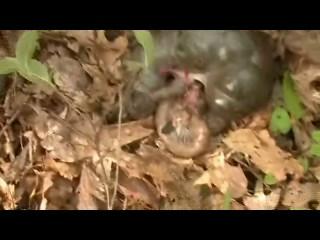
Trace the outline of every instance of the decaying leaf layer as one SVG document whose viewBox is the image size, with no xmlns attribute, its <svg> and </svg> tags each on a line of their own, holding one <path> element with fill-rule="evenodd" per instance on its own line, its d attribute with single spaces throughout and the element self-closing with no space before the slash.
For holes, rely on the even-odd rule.
<svg viewBox="0 0 320 240">
<path fill-rule="evenodd" d="M 318 83 L 319 79 L 320 49 L 319 38 L 320 40 L 320 30 L 271 30 L 266 32 L 276 40 L 278 44 L 278 53 L 282 56 L 289 67 L 296 84 L 298 92 L 305 106 L 315 114 L 319 111 L 319 94 Z"/>
<path fill-rule="evenodd" d="M 291 154 L 279 148 L 267 130 L 271 110 L 261 110 L 252 121 L 241 129 L 231 131 L 223 140 L 224 144 L 203 156 L 192 159 L 177 158 L 159 146 L 151 119 L 125 123 L 108 122 L 105 117 L 115 109 L 121 109 L 119 92 L 130 80 L 123 67 L 123 57 L 130 52 L 128 35 L 122 33 L 113 38 L 108 37 L 107 30 L 91 31 L 48 31 L 44 33 L 40 43 L 39 60 L 47 65 L 52 72 L 54 81 L 59 92 L 45 90 L 36 85 L 27 84 L 18 76 L 8 76 L 13 82 L 8 89 L 0 113 L 1 146 L 0 151 L 0 204 L 2 209 L 83 209 L 87 210 L 100 209 L 226 209 L 239 210 L 246 209 L 273 210 L 279 207 L 294 208 L 309 208 L 308 204 L 313 201 L 319 201 L 319 184 L 315 182 L 299 183 L 304 175 L 303 168 Z M 279 31 L 271 30 L 266 32 L 279 43 L 278 54 L 288 62 L 304 105 L 316 115 L 319 111 L 319 99 L 317 85 L 319 74 L 319 31 Z M 271 188 L 264 187 L 270 192 L 248 190 L 252 181 L 260 181 L 266 174 L 275 176 L 277 183 Z M 0 31 L 12 43 L 9 47 L 0 39 L 0 56 L 13 55 L 18 32 Z M 230 148 L 232 153 L 241 153 L 245 158 L 237 161 L 229 153 Z M 309 169 L 319 181 L 318 165 Z M 295 138 L 302 138 L 300 132 L 295 132 Z M 291 175 L 293 179 L 287 184 L 287 175 Z M 290 52 L 290 56 L 285 55 L 286 50 Z"/>
<path fill-rule="evenodd" d="M 289 174 L 296 178 L 301 178 L 303 175 L 303 168 L 298 162 L 291 154 L 285 152 L 279 148 L 276 144 L 274 139 L 272 138 L 267 130 L 258 131 L 256 132 L 252 130 L 248 129 L 241 129 L 230 133 L 228 137 L 224 139 L 224 141 L 228 147 L 237 152 L 241 152 L 250 156 L 250 161 L 253 163 L 261 170 L 265 173 L 274 175 L 278 181 L 282 181 L 287 179 L 287 174 Z"/>
<path fill-rule="evenodd" d="M 212 184 L 218 188 L 223 194 L 230 194 L 232 198 L 240 198 L 247 193 L 248 181 L 242 170 L 239 166 L 235 167 L 227 163 L 225 157 L 223 153 L 218 151 L 216 155 L 214 155 L 208 159 L 208 165 L 207 163 L 208 170 L 204 172 L 200 178 L 195 182 L 195 185 L 204 184 L 210 185 Z"/>
<path fill-rule="evenodd" d="M 243 199 L 244 203 L 248 210 L 273 210 L 277 207 L 278 203 L 279 203 L 281 190 L 280 189 L 276 189 L 269 194 L 267 195 L 262 192 L 258 192 L 251 196 L 246 197 Z"/>
<path fill-rule="evenodd" d="M 308 208 L 308 203 L 309 203 L 314 200 L 319 202 L 320 198 L 320 185 L 315 183 L 300 183 L 297 181 L 291 181 L 287 186 L 284 193 L 282 201 L 283 206 L 284 205 L 293 208 Z"/>
</svg>

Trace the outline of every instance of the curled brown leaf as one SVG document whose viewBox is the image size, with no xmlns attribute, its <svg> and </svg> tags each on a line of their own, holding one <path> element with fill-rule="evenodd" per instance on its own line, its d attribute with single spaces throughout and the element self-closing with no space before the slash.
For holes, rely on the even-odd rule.
<svg viewBox="0 0 320 240">
<path fill-rule="evenodd" d="M 289 153 L 285 152 L 279 148 L 276 144 L 275 140 L 272 138 L 267 130 L 255 131 L 248 129 L 241 129 L 230 133 L 228 137 L 225 138 L 224 141 L 228 147 L 237 152 L 240 152 L 245 154 L 251 156 L 250 161 L 255 164 L 257 168 L 261 169 L 265 173 L 274 175 L 278 181 L 282 181 L 287 178 L 287 174 L 291 174 L 296 178 L 302 177 L 304 172 L 303 168 L 295 158 Z"/>
</svg>

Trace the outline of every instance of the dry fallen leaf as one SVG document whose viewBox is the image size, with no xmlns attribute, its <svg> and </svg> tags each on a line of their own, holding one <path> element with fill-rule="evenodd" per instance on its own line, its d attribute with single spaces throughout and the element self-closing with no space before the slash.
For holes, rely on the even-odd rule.
<svg viewBox="0 0 320 240">
<path fill-rule="evenodd" d="M 60 57 L 56 55 L 52 55 L 47 61 L 49 65 L 54 71 L 56 75 L 55 83 L 65 92 L 70 93 L 74 93 L 78 91 L 84 91 L 88 86 L 90 82 L 85 73 L 80 63 L 74 59 L 69 57 L 64 56 Z"/>
<path fill-rule="evenodd" d="M 212 184 L 216 186 L 221 192 L 225 194 L 228 192 L 230 193 L 232 198 L 239 198 L 248 192 L 247 191 L 248 181 L 242 170 L 238 165 L 238 167 L 232 166 L 225 162 L 225 157 L 223 153 L 218 151 L 219 152 L 208 159 L 208 170 L 204 172 L 202 176 L 196 180 L 195 185 L 204 184 L 210 185 Z"/>
<path fill-rule="evenodd" d="M 270 119 L 271 119 L 272 111 L 272 110 L 271 106 L 268 106 L 268 107 L 259 111 L 254 114 L 253 113 L 252 119 L 248 125 L 247 124 L 247 128 L 254 129 L 264 129 L 268 127 Z"/>
<path fill-rule="evenodd" d="M 192 166 L 192 162 L 187 164 L 183 163 L 181 164 L 177 161 L 173 161 L 169 156 L 155 148 L 142 144 L 138 152 L 140 159 L 137 166 L 140 171 L 146 175 L 151 177 L 161 196 L 166 197 L 166 200 L 161 209 L 201 209 L 200 187 L 193 185 L 194 180 L 190 180 L 186 178 L 186 174 Z M 196 174 L 200 175 L 201 173 Z"/>
<path fill-rule="evenodd" d="M 241 167 L 231 165 L 224 156 L 203 156 L 198 162 L 191 159 L 178 159 L 161 149 L 147 145 L 154 142 L 152 136 L 154 130 L 145 126 L 139 121 L 120 124 L 120 139 L 118 124 L 104 125 L 105 120 L 115 119 L 114 114 L 118 98 L 118 89 L 136 74 L 123 77 L 122 58 L 127 52 L 128 40 L 126 35 L 118 35 L 114 38 L 107 38 L 105 30 L 48 31 L 56 34 L 56 38 L 43 38 L 39 57 L 40 61 L 45 61 L 54 72 L 55 83 L 67 98 L 68 105 L 54 94 L 43 94 L 36 85 L 22 86 L 18 80 L 8 93 L 0 117 L 1 127 L 23 106 L 23 111 L 3 135 L 3 148 L 0 152 L 0 193 L 1 203 L 4 209 L 14 209 L 18 206 L 45 209 L 109 209 L 116 178 L 118 186 L 113 208 L 136 209 L 223 209 L 226 197 L 222 193 L 231 193 L 230 209 L 275 209 L 279 202 L 280 189 L 273 190 L 269 195 L 258 192 L 251 196 L 247 195 L 248 181 Z M 234 151 L 243 153 L 254 165 L 265 173 L 274 175 L 278 181 L 286 180 L 286 175 L 291 174 L 298 180 L 303 174 L 303 169 L 293 156 L 278 148 L 268 132 L 257 130 L 267 128 L 271 112 L 269 108 L 261 111 L 243 121 L 242 128 L 250 128 L 231 132 L 224 142 Z M 319 112 L 320 95 L 318 89 L 319 68 L 320 60 L 319 31 L 285 31 L 265 30 L 282 48 L 286 47 L 291 53 L 288 57 L 289 65 L 303 102 L 314 114 Z M 292 180 L 285 191 L 282 204 L 291 207 L 305 205 L 312 200 L 318 200 L 319 184 L 311 183 L 303 184 Z M 296 144 L 303 150 L 308 147 L 298 143 L 305 143 L 310 129 L 303 125 L 301 131 L 294 130 Z M 114 176 L 114 166 L 119 166 L 119 178 Z M 317 167 L 309 169 L 320 180 Z M 85 106 L 80 107 L 82 114 L 75 113 L 72 107 L 78 108 L 80 104 Z M 9 44 L 14 53 L 16 40 Z M 239 203 L 233 198 L 241 198 L 245 206 Z M 164 200 L 164 205 L 159 204 L 160 195 Z M 2 51 L 0 45 L 0 55 L 9 54 Z M 141 146 L 138 151 L 134 151 L 137 145 Z M 79 194 L 74 192 L 77 185 Z M 25 134 L 25 129 L 30 129 L 29 133 Z M 35 132 L 38 138 L 31 137 Z M 99 121 L 93 120 L 93 114 Z M 286 187 L 284 182 L 279 185 Z M 288 55 L 280 54 L 284 58 Z"/>
<path fill-rule="evenodd" d="M 158 209 L 159 207 L 160 195 L 157 191 L 156 188 L 146 181 L 142 179 L 131 177 L 130 179 L 120 168 L 119 175 L 119 187 L 126 197 L 131 197 L 137 200 L 137 201 L 141 201 L 147 204 L 153 208 L 154 209 Z"/>
<path fill-rule="evenodd" d="M 299 55 L 304 58 L 311 60 L 317 63 L 320 63 L 320 43 L 319 45 L 320 37 L 320 31 L 318 30 L 288 30 L 283 33 L 284 37 L 283 42 L 284 46 L 294 53 Z"/>
<path fill-rule="evenodd" d="M 49 170 L 57 172 L 59 175 L 67 179 L 72 180 L 80 175 L 80 167 L 75 164 L 69 164 L 64 162 L 60 162 L 55 160 L 51 158 L 47 158 L 43 160 L 43 162 L 44 166 Z"/>
<path fill-rule="evenodd" d="M 71 120 L 68 113 L 67 115 L 68 119 L 60 121 L 58 121 L 41 110 L 37 109 L 37 115 L 30 120 L 30 124 L 32 123 L 38 137 L 42 139 L 41 144 L 42 147 L 47 150 L 51 158 L 70 163 L 87 158 L 99 159 L 97 149 L 99 143 L 100 154 L 103 155 L 114 150 L 120 143 L 120 147 L 149 136 L 154 132 L 154 129 L 143 127 L 143 121 L 138 121 L 121 124 L 120 131 L 120 139 L 118 139 L 118 133 L 119 129 L 118 124 L 110 125 L 105 125 L 99 126 L 102 124 L 84 120 L 76 116 Z"/>
<path fill-rule="evenodd" d="M 69 124 L 57 120 L 49 116 L 48 114 L 41 110 L 37 110 L 37 114 L 30 122 L 35 130 L 38 137 L 43 140 L 40 143 L 42 147 L 48 151 L 48 155 L 54 159 L 58 159 L 62 161 L 71 163 L 88 157 L 92 157 L 93 158 L 97 156 L 97 154 L 90 141 L 92 139 L 94 139 L 94 132 L 90 124 L 86 121 L 74 122 L 68 125 Z M 72 125 L 72 130 L 67 126 Z M 81 128 L 78 132 L 77 128 Z"/>
<path fill-rule="evenodd" d="M 15 92 L 17 91 L 8 91 L 6 95 L 6 96 L 3 107 L 4 107 L 4 112 L 5 110 L 4 116 L 9 118 L 14 115 L 17 111 L 17 109 L 23 108 L 22 107 L 23 105 L 29 101 L 30 96 L 29 96 L 21 91 Z"/>
<path fill-rule="evenodd" d="M 14 182 L 18 182 L 21 176 L 30 168 L 30 164 L 31 164 L 28 160 L 28 158 L 31 144 L 30 142 L 25 146 L 24 146 L 19 155 L 14 158 L 16 159 L 12 162 L 4 162 L 0 167 L 3 172 L 4 172 L 5 180 L 7 181 Z"/>
<path fill-rule="evenodd" d="M 96 174 L 89 167 L 85 165 L 83 165 L 79 184 L 77 192 L 78 192 L 78 200 L 77 209 L 80 210 L 99 210 L 99 207 L 97 203 L 97 199 L 101 200 L 101 201 L 105 202 L 104 188 L 103 185 Z"/>
<path fill-rule="evenodd" d="M 294 79 L 296 87 L 297 87 L 297 91 L 304 105 L 310 110 L 314 113 L 318 113 L 320 106 L 320 93 L 318 88 L 319 84 L 320 70 L 319 71 L 320 63 L 312 63 L 304 59 L 298 58 L 292 58 L 290 62 L 290 69 L 292 73 L 292 78 Z"/>
<path fill-rule="evenodd" d="M 5 211 L 6 210 L 12 210 L 16 208 L 16 203 L 14 198 L 15 192 L 15 186 L 11 184 L 7 184 L 5 180 L 4 179 L 0 177 L 0 195 L 1 203 Z"/>
<path fill-rule="evenodd" d="M 16 44 L 20 37 L 26 30 L 1 30 L 2 41 L 1 44 L 4 44 L 6 48 L 8 51 L 9 56 L 14 57 L 15 54 Z"/>
<path fill-rule="evenodd" d="M 77 42 L 72 41 L 68 41 L 68 47 L 73 50 L 79 51 L 79 46 L 81 46 L 88 50 L 90 53 L 94 55 L 97 60 L 98 64 L 104 73 L 109 73 L 113 75 L 117 79 L 121 79 L 121 74 L 119 70 L 120 63 L 119 58 L 126 52 L 128 45 L 128 39 L 124 36 L 120 36 L 112 41 L 110 41 L 106 38 L 104 30 L 69 30 L 67 31 L 51 31 L 55 34 L 63 35 L 67 37 L 75 39 Z"/>
<path fill-rule="evenodd" d="M 297 181 L 291 181 L 286 187 L 283 197 L 282 202 L 282 204 L 288 207 L 295 208 L 307 207 L 308 203 L 313 200 L 317 200 L 319 203 L 320 197 L 320 185 L 315 183 L 306 183 L 302 184 Z"/>
<path fill-rule="evenodd" d="M 309 169 L 314 175 L 319 182 L 320 180 L 320 164 L 319 166 L 313 167 L 312 167 Z"/>
<path fill-rule="evenodd" d="M 288 64 L 298 92 L 301 99 L 305 106 L 314 113 L 318 112 L 320 108 L 319 107 L 320 100 L 318 88 L 319 70 L 320 59 L 319 55 L 320 51 L 320 46 L 319 42 L 320 36 L 320 30 L 281 30 L 281 43 L 284 48 L 288 49 L 291 54 L 285 59 Z"/>
<path fill-rule="evenodd" d="M 61 128 L 61 124 L 56 121 L 55 120 L 50 118 L 48 114 L 44 111 L 41 110 L 39 106 L 34 106 L 34 109 L 33 109 L 35 113 L 30 115 L 27 119 L 27 122 L 34 127 L 34 130 L 37 136 L 41 139 L 43 139 L 53 133 L 59 132 L 60 128 Z"/>
<path fill-rule="evenodd" d="M 226 163 L 223 168 L 209 169 L 211 182 L 223 193 L 225 193 L 229 192 L 233 198 L 241 198 L 245 193 L 246 195 L 248 182 L 240 166 L 236 167 L 230 165 Z"/>
<path fill-rule="evenodd" d="M 64 210 L 75 210 L 75 204 L 74 187 L 72 182 L 55 174 L 52 179 L 53 183 L 53 185 L 46 191 L 44 197 L 48 200 L 48 204 L 47 209 L 56 208 Z"/>
<path fill-rule="evenodd" d="M 183 179 L 183 167 L 182 167 L 175 163 L 166 155 L 162 152 L 155 148 L 145 144 L 141 144 L 141 145 L 137 153 L 141 158 L 139 160 L 138 167 L 140 171 L 153 177 L 157 181 L 161 184 L 168 182 L 174 182 Z"/>
<path fill-rule="evenodd" d="M 91 85 L 86 91 L 90 98 L 87 99 L 89 105 L 98 108 L 102 108 L 104 112 L 108 113 L 108 111 L 118 103 L 116 102 L 117 96 L 117 88 L 114 86 L 110 86 L 110 76 L 106 75 L 101 69 L 98 65 L 96 65 L 85 63 L 81 63 L 84 70 L 93 80 Z"/>
<path fill-rule="evenodd" d="M 243 198 L 243 202 L 246 207 L 250 210 L 273 210 L 277 207 L 278 203 L 279 203 L 281 190 L 279 189 L 274 189 L 270 194 L 266 195 L 262 192 L 257 192 L 252 196 L 246 196 Z"/>
<path fill-rule="evenodd" d="M 254 131 L 250 129 L 239 129 L 239 130 L 232 132 L 223 140 L 229 148 L 237 152 L 243 153 L 247 155 L 251 156 L 250 161 L 253 163 L 261 170 L 265 173 L 274 175 L 277 180 L 280 181 L 286 180 L 287 174 L 291 174 L 296 178 L 302 177 L 304 172 L 303 168 L 296 159 L 294 159 L 292 155 L 280 149 L 276 144 L 274 139 L 272 138 L 267 130 L 258 131 Z"/>
<path fill-rule="evenodd" d="M 212 206 L 210 210 L 226 210 L 224 206 L 225 199 L 225 195 L 217 193 L 213 194 L 210 200 L 211 200 L 211 204 Z M 241 204 L 236 201 L 232 200 L 230 206 L 230 210 L 245 210 L 245 207 Z"/>
<path fill-rule="evenodd" d="M 54 173 L 52 172 L 43 172 L 38 174 L 42 179 L 41 195 L 41 202 L 39 208 L 39 210 L 46 210 L 47 208 L 48 199 L 45 197 L 45 193 L 47 192 L 50 187 L 52 187 L 53 183 L 52 177 L 53 179 Z"/>
<path fill-rule="evenodd" d="M 59 57 L 56 55 L 52 55 L 47 61 L 49 66 L 53 71 L 54 81 L 57 85 L 61 91 L 71 98 L 76 105 L 84 108 L 87 107 L 87 101 L 88 97 L 86 94 L 86 90 L 89 86 L 89 80 L 83 69 L 79 62 L 69 57 Z"/>
<path fill-rule="evenodd" d="M 121 36 L 117 38 L 112 42 L 108 41 L 106 37 L 105 36 L 103 31 L 98 31 L 98 40 L 100 40 L 100 42 L 98 42 L 97 51 L 97 57 L 103 61 L 100 63 L 100 67 L 105 70 L 105 73 L 107 71 L 113 75 L 116 79 L 121 79 L 122 75 L 120 71 L 119 70 L 120 65 L 121 67 L 121 63 L 119 59 L 126 51 L 127 50 L 128 42 L 127 38 L 123 36 Z"/>
<path fill-rule="evenodd" d="M 72 143 L 68 142 L 59 135 L 51 135 L 41 142 L 41 144 L 44 148 L 48 150 L 48 154 L 51 158 L 58 159 L 63 162 L 72 163 L 82 159 L 88 158 L 98 158 L 97 155 L 96 151 L 94 151 L 92 147 L 87 145 L 73 145 Z"/>
<path fill-rule="evenodd" d="M 25 174 L 16 187 L 16 198 L 18 201 L 22 200 L 22 199 L 25 194 L 28 198 L 28 204 L 30 207 L 30 202 L 32 201 L 34 196 L 36 195 L 37 189 L 39 185 L 40 176 L 33 171 L 29 171 L 29 172 Z"/>
<path fill-rule="evenodd" d="M 89 46 L 93 44 L 94 43 L 95 35 L 95 30 L 54 30 L 52 31 L 51 31 L 53 35 L 66 36 L 66 37 L 75 39 L 79 44 L 85 46 Z"/>
<path fill-rule="evenodd" d="M 136 122 L 123 123 L 121 124 L 120 133 L 121 138 L 120 139 L 119 146 L 123 146 L 136 141 L 147 137 L 151 135 L 154 131 L 153 129 L 146 128 L 142 126 L 142 121 L 134 121 Z M 118 141 L 118 132 L 119 128 L 118 124 L 113 124 L 115 125 L 110 125 L 105 127 L 101 129 L 100 136 L 100 141 L 102 145 L 107 145 L 104 143 L 112 141 L 113 140 Z"/>
<path fill-rule="evenodd" d="M 205 171 L 194 183 L 194 185 L 206 185 L 210 186 L 211 184 L 211 179 L 209 171 Z"/>
<path fill-rule="evenodd" d="M 303 125 L 299 123 L 296 123 L 292 128 L 292 129 L 294 135 L 294 139 L 297 149 L 301 152 L 305 152 L 310 148 L 312 140 L 310 137 L 311 128 L 306 124 Z"/>
</svg>

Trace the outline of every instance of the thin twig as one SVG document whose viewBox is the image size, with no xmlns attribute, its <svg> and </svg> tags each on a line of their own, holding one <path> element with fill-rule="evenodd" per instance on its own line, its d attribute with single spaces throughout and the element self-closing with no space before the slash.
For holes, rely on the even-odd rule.
<svg viewBox="0 0 320 240">
<path fill-rule="evenodd" d="M 30 99 L 30 97 L 28 97 L 24 103 L 16 110 L 9 120 L 5 125 L 0 131 L 0 138 L 3 134 L 7 129 L 15 120 L 21 112 L 23 107 Z M 14 94 L 16 83 L 17 85 L 17 74 L 14 74 L 12 84 L 9 91 L 8 89 L 8 95 L 11 90 Z"/>
<path fill-rule="evenodd" d="M 257 178 L 257 180 L 263 183 L 264 182 L 262 177 L 257 173 L 256 172 L 252 167 L 240 160 L 236 158 L 233 158 L 231 159 L 243 166 L 253 175 Z M 269 190 L 270 190 L 270 186 L 266 184 L 264 184 L 265 187 Z"/>
<path fill-rule="evenodd" d="M 128 200 L 126 196 L 124 196 L 123 206 L 122 210 L 126 210 L 127 208 L 127 202 Z"/>
<path fill-rule="evenodd" d="M 109 189 L 106 183 L 108 180 L 107 172 L 106 168 L 104 164 L 104 160 L 107 158 L 102 158 L 101 156 L 100 161 L 100 163 L 102 167 L 104 178 L 103 184 L 104 188 L 105 195 L 107 206 L 108 211 L 110 208 L 110 196 Z M 100 153 L 99 154 L 100 156 Z"/>
<path fill-rule="evenodd" d="M 123 107 L 122 104 L 122 98 L 121 87 L 118 88 L 119 100 L 119 105 L 118 124 L 118 134 L 117 136 L 118 140 L 118 144 L 116 150 L 116 172 L 114 188 L 113 194 L 110 206 L 112 210 L 115 201 L 116 195 L 118 188 L 119 168 L 118 161 L 119 161 L 120 157 L 120 151 L 121 133 L 121 123 Z"/>
<path fill-rule="evenodd" d="M 9 120 L 1 130 L 0 133 L 0 138 L 7 129 L 15 120 L 21 112 L 26 103 L 28 102 L 29 98 L 28 98 L 26 102 L 20 106 L 18 110 L 16 110 L 14 114 L 13 114 Z"/>
<path fill-rule="evenodd" d="M 243 166 L 252 174 L 259 180 L 263 179 L 252 169 L 254 168 L 252 168 L 248 165 L 242 161 L 236 158 L 233 158 L 231 159 Z"/>
<path fill-rule="evenodd" d="M 101 156 L 100 145 L 100 139 L 101 138 L 97 137 L 96 142 L 99 158 L 99 161 L 101 165 L 104 179 L 103 183 L 106 200 L 108 210 L 112 210 L 115 200 L 116 195 L 118 188 L 119 169 L 118 164 L 118 160 L 120 156 L 120 150 L 119 145 L 121 137 L 121 128 L 122 110 L 123 112 L 122 103 L 122 99 L 121 88 L 119 88 L 119 104 L 118 125 L 118 132 L 117 136 L 118 140 L 118 145 L 116 148 L 116 169 L 114 189 L 111 201 L 110 202 L 110 198 L 109 189 L 105 183 L 107 182 L 108 178 L 107 173 L 107 169 L 106 169 L 104 164 L 103 163 L 106 158 Z"/>
<path fill-rule="evenodd" d="M 97 152 L 99 157 L 99 161 L 102 169 L 103 177 L 104 178 L 102 182 L 104 189 L 105 198 L 108 211 L 110 208 L 109 202 L 110 203 L 109 191 L 108 187 L 106 183 L 108 180 L 107 171 L 104 164 L 105 157 L 102 157 L 101 153 L 100 144 L 100 135 L 98 134 L 96 134 L 96 142 Z"/>
</svg>

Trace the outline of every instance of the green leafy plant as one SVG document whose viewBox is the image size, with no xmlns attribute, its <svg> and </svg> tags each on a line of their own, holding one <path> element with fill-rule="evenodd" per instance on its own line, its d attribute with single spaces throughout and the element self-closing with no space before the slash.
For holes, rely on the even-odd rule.
<svg viewBox="0 0 320 240">
<path fill-rule="evenodd" d="M 274 175 L 270 174 L 266 174 L 264 178 L 264 184 L 269 185 L 273 185 L 277 184 L 278 181 L 277 180 Z"/>
<path fill-rule="evenodd" d="M 312 156 L 319 157 L 320 157 L 320 131 L 318 130 L 314 130 L 316 131 L 313 131 L 311 135 L 312 141 L 312 142 L 309 152 Z"/>
<path fill-rule="evenodd" d="M 232 197 L 229 191 L 224 195 L 223 208 L 225 210 L 229 210 L 231 209 Z"/>
<path fill-rule="evenodd" d="M 52 79 L 49 73 L 47 66 L 43 64 L 37 60 L 32 58 L 39 46 L 38 42 L 39 38 L 39 31 L 25 31 L 19 39 L 16 46 L 16 57 L 14 58 L 10 57 L 6 57 L 0 60 L 0 75 L 4 75 L 12 73 L 17 73 L 26 79 L 34 83 L 38 83 L 43 82 L 48 84 L 53 87 Z"/>
<path fill-rule="evenodd" d="M 285 134 L 289 133 L 292 128 L 291 120 L 289 115 L 285 108 L 279 107 L 277 107 L 273 112 L 271 119 L 271 124 L 270 126 L 272 131 L 277 134 Z"/>
<path fill-rule="evenodd" d="M 289 72 L 286 72 L 284 75 L 282 89 L 284 101 L 284 107 L 276 107 L 273 112 L 270 125 L 271 130 L 276 134 L 286 134 L 290 132 L 294 123 L 299 120 L 304 116 L 304 109 L 299 96 L 295 88 L 294 82 Z"/>
<path fill-rule="evenodd" d="M 144 51 L 144 56 L 145 62 L 144 60 L 145 67 L 151 66 L 154 60 L 155 52 L 155 47 L 153 38 L 151 32 L 147 30 L 133 30 L 133 32 L 138 42 L 142 47 Z"/>
<path fill-rule="evenodd" d="M 317 130 L 313 131 L 311 136 L 313 141 L 318 142 L 316 143 L 320 143 L 320 130 Z"/>
<path fill-rule="evenodd" d="M 289 72 L 286 72 L 284 76 L 283 83 L 283 93 L 285 105 L 291 116 L 292 117 L 296 120 L 300 120 L 304 115 L 304 109 L 301 102 L 300 98 L 296 90 L 294 82 Z"/>
</svg>

